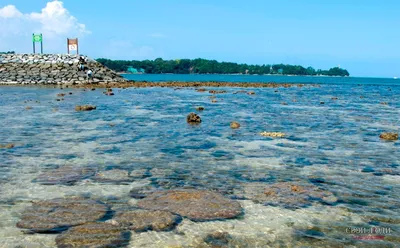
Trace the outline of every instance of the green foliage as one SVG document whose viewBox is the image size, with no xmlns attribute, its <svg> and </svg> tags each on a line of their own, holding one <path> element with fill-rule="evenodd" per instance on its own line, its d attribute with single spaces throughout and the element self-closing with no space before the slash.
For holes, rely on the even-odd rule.
<svg viewBox="0 0 400 248">
<path fill-rule="evenodd" d="M 336 67 L 326 70 L 316 70 L 312 67 L 304 68 L 303 66 L 295 65 L 276 64 L 274 65 L 254 65 L 240 64 L 228 62 L 219 62 L 215 60 L 208 60 L 199 58 L 191 60 L 190 59 L 164 60 L 160 58 L 153 60 L 134 61 L 112 60 L 101 58 L 96 60 L 97 61 L 113 70 L 120 72 L 126 72 L 130 66 L 137 69 L 143 68 L 146 73 L 151 74 L 171 73 L 178 74 L 257 74 L 261 75 L 266 74 L 289 75 L 316 75 L 339 76 L 350 76 L 347 70 Z"/>
<path fill-rule="evenodd" d="M 9 51 L 7 52 L 0 52 L 0 54 L 15 54 L 15 51 Z"/>
</svg>

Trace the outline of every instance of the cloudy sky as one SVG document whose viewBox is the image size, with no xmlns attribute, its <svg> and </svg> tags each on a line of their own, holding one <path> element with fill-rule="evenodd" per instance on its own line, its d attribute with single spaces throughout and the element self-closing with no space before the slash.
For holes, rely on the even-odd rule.
<svg viewBox="0 0 400 248">
<path fill-rule="evenodd" d="M 80 38 L 80 52 L 95 58 L 104 57 L 115 59 L 153 59 L 159 57 L 166 59 L 187 58 L 203 58 L 254 64 L 287 63 L 326 69 L 338 65 L 349 70 L 353 76 L 400 77 L 400 0 L 302 0 L 283 0 L 279 1 L 261 0 L 240 1 L 236 0 L 150 0 L 146 1 L 132 0 L 79 0 L 52 1 L 48 0 L 0 0 L 0 51 L 14 50 L 20 53 L 32 52 L 31 33 L 44 33 L 44 49 L 46 53 L 66 53 L 66 38 Z"/>
</svg>

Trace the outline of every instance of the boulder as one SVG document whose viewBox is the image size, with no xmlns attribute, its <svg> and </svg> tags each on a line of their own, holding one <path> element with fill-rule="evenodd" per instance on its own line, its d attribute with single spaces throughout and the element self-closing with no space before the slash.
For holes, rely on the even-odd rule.
<svg viewBox="0 0 400 248">
<path fill-rule="evenodd" d="M 67 231 L 57 236 L 55 240 L 58 248 L 71 248 L 75 247 L 88 248 L 103 248 L 107 247 L 112 248 L 125 247 L 129 244 L 130 238 L 130 234 L 119 226 L 108 223 L 90 223 L 83 225 L 74 227 Z"/>
<path fill-rule="evenodd" d="M 392 141 L 398 140 L 399 135 L 397 134 L 399 133 L 392 133 L 386 132 L 388 133 L 383 133 L 379 136 L 380 138 L 385 140 Z"/>
<path fill-rule="evenodd" d="M 65 185 L 71 185 L 83 179 L 93 176 L 95 172 L 94 169 L 85 167 L 75 167 L 66 165 L 68 166 L 63 166 L 56 169 L 46 171 L 41 174 L 35 179 L 32 181 L 34 182 L 46 185 L 56 185 L 60 184 Z"/>
<path fill-rule="evenodd" d="M 237 129 L 241 127 L 239 126 L 241 126 L 238 122 L 234 121 L 230 123 L 230 127 L 233 129 Z"/>
<path fill-rule="evenodd" d="M 95 110 L 96 108 L 96 106 L 90 105 L 79 105 L 75 107 L 75 110 L 78 111 L 88 111 Z"/>
<path fill-rule="evenodd" d="M 173 229 L 181 220 L 181 217 L 173 214 L 169 212 L 164 211 L 140 210 L 130 210 L 132 211 L 119 212 L 115 214 L 113 221 L 124 228 L 138 232 L 149 231 L 147 230 L 160 231 L 164 231 Z"/>
<path fill-rule="evenodd" d="M 74 198 L 58 198 L 56 199 L 34 202 L 31 207 L 28 208 L 23 212 L 17 225 L 18 228 L 28 229 L 30 231 L 35 233 L 58 232 L 62 231 L 72 226 L 81 225 L 88 222 L 96 221 L 104 217 L 108 209 L 106 205 L 90 199 Z"/>
<path fill-rule="evenodd" d="M 198 117 L 198 115 L 194 113 L 190 113 L 187 117 L 187 122 L 191 124 L 196 124 L 201 123 L 201 119 L 199 115 Z"/>
<path fill-rule="evenodd" d="M 233 218 L 242 214 L 242 208 L 239 202 L 228 199 L 217 193 L 204 190 L 196 190 L 188 189 L 186 190 L 169 190 L 156 192 L 141 200 L 136 204 L 141 208 L 152 210 L 157 210 L 168 211 L 188 218 L 194 221 L 207 221 L 212 220 Z"/>
</svg>

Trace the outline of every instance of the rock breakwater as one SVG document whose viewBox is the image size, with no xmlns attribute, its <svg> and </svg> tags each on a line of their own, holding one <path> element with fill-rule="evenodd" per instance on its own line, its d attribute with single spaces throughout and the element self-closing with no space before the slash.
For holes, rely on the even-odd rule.
<svg viewBox="0 0 400 248">
<path fill-rule="evenodd" d="M 113 71 L 105 67 L 94 60 L 87 58 L 86 62 L 84 65 L 87 70 L 89 69 L 93 72 L 92 77 L 88 82 L 85 70 L 78 70 L 78 65 L 80 64 L 79 55 L 53 54 L 0 54 L 0 84 L 45 84 L 73 85 L 91 83 L 107 83 L 111 82 L 116 83 L 122 83 L 127 81 L 124 78 Z"/>
</svg>

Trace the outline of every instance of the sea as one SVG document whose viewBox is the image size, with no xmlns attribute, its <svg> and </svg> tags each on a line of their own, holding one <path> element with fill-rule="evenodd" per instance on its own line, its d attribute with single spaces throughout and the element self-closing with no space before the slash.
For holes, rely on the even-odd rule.
<svg viewBox="0 0 400 248">
<path fill-rule="evenodd" d="M 105 96 L 102 89 L 86 90 L 79 88 L 24 86 L 0 86 L 0 145 L 13 144 L 13 148 L 0 150 L 0 247 L 57 247 L 56 239 L 59 233 L 31 233 L 16 226 L 33 202 L 76 196 L 89 198 L 108 204 L 111 209 L 125 205 L 134 208 L 138 200 L 132 197 L 131 191 L 151 186 L 157 190 L 180 189 L 199 189 L 216 192 L 241 204 L 244 214 L 234 219 L 207 221 L 197 221 L 184 218 L 173 230 L 161 231 L 132 232 L 128 247 L 400 247 L 400 141 L 385 141 L 379 137 L 384 132 L 399 133 L 400 121 L 400 80 L 381 78 L 220 75 L 123 75 L 128 79 L 138 81 L 197 81 L 265 82 L 299 83 L 310 84 L 303 87 L 275 88 L 217 88 L 227 93 L 213 95 L 208 92 L 199 92 L 194 88 L 137 88 L 113 89 L 114 96 Z M 117 180 L 106 182 L 90 177 L 80 178 L 72 183 L 57 183 L 44 184 L 37 180 L 41 176 L 64 166 L 75 168 L 90 167 L 98 173 L 116 169 L 126 171 L 132 181 L 122 183 Z M 188 125 L 185 117 L 192 112 L 198 114 L 202 121 L 197 125 Z M 94 104 L 97 109 L 89 112 L 76 112 L 75 105 Z M 280 138 L 262 136 L 261 132 L 280 132 L 286 135 Z M 232 129 L 229 124 L 234 121 L 240 123 L 240 128 Z M 224 232 L 223 238 L 210 235 L 216 232 Z M 292 185 L 291 190 L 283 189 L 283 185 Z M 130 176 L 145 171 L 142 177 Z M 107 219 L 114 218 L 111 211 Z M 200 106 L 204 107 L 203 111 L 196 110 Z M 245 94 L 252 90 L 254 95 Z"/>
</svg>

